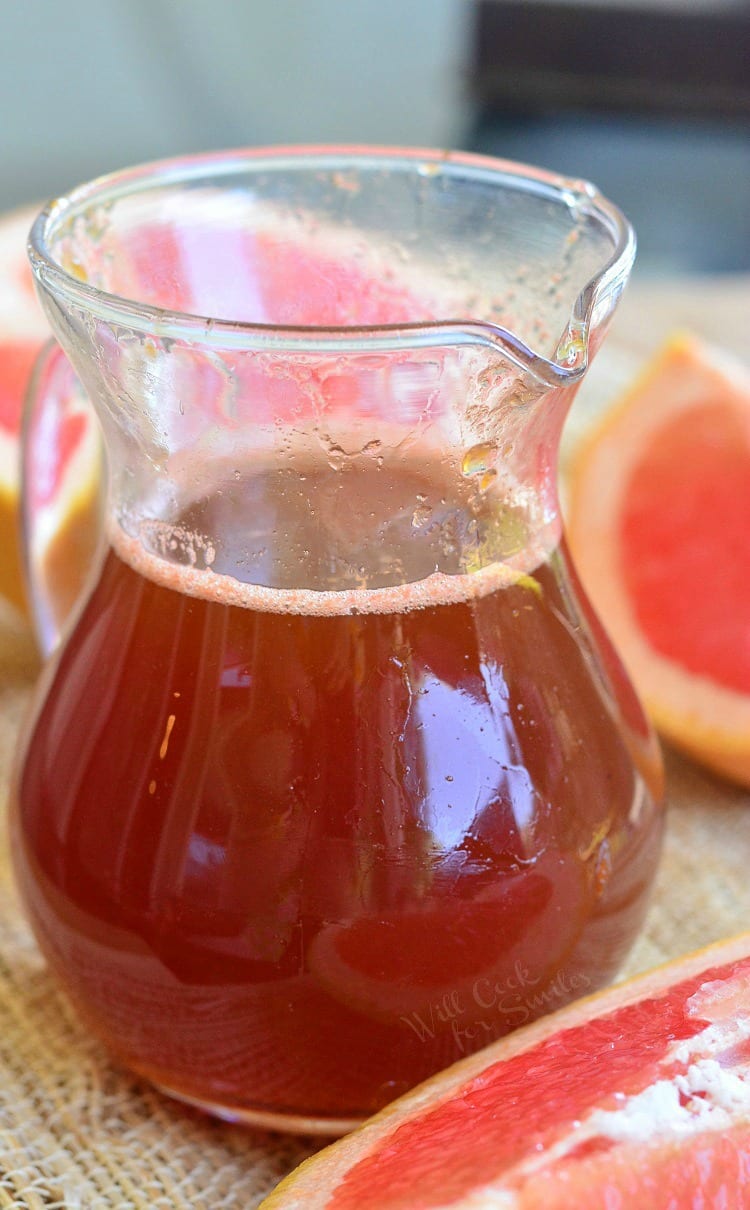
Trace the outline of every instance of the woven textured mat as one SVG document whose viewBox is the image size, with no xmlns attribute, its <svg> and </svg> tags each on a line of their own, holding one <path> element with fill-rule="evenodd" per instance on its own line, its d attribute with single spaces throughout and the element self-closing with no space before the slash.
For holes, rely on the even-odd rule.
<svg viewBox="0 0 750 1210">
<path fill-rule="evenodd" d="M 314 1149 L 315 1142 L 225 1125 L 178 1106 L 112 1064 L 103 1048 L 83 1029 L 47 973 L 14 895 L 4 827 L 0 844 L 0 1210 L 137 1210 L 162 1207 L 171 1210 L 249 1210 L 298 1162 Z M 631 956 L 627 974 L 746 927 L 750 920 L 750 797 L 706 777 L 689 764 L 668 753 L 669 820 L 665 853 L 647 927 Z M 35 669 L 34 651 L 28 636 L 0 621 L 0 778 L 4 810 L 13 752 Z"/>
<path fill-rule="evenodd" d="M 252 1210 L 281 1177 L 318 1145 L 313 1141 L 233 1127 L 180 1107 L 113 1065 L 107 1054 L 80 1025 L 49 977 L 20 911 L 11 880 L 4 823 L 0 819 L 0 1210 L 142 1210 L 162 1207 L 171 1210 Z M 627 975 L 750 926 L 750 796 L 708 777 L 669 752 L 667 758 L 669 817 L 664 856 L 647 924 L 623 973 Z M 666 328 L 682 323 L 743 349 L 750 280 L 730 286 L 724 280 L 713 289 L 656 291 L 628 299 L 617 331 L 632 339 L 640 356 L 643 332 L 653 347 Z M 14 748 L 37 665 L 29 635 L 0 612 L 0 811 L 4 813 Z M 633 357 L 616 357 L 616 347 L 606 369 L 613 390 L 631 376 Z M 585 425 L 588 411 L 602 406 L 595 382 L 577 405 L 578 425 Z"/>
<path fill-rule="evenodd" d="M 113 1065 L 104 1050 L 83 1028 L 50 978 L 21 913 L 11 875 L 4 817 L 0 835 L 0 1210 L 142 1210 L 162 1207 L 171 1210 L 251 1210 L 279 1179 L 316 1146 L 315 1142 L 229 1126 L 178 1106 Z M 3 817 L 17 734 L 28 700 L 37 662 L 29 637 L 0 616 L 0 779 Z"/>
</svg>

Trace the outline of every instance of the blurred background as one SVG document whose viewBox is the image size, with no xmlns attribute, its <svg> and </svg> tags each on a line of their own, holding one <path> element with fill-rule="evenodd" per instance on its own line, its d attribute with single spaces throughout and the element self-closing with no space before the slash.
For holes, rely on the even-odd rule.
<svg viewBox="0 0 750 1210">
<path fill-rule="evenodd" d="M 626 211 L 638 230 L 640 275 L 750 270 L 750 0 L 105 0 L 23 0 L 0 0 L 0 210 L 46 198 L 94 175 L 141 160 L 205 149 L 286 142 L 353 141 L 460 147 L 526 161 L 593 180 Z"/>
</svg>

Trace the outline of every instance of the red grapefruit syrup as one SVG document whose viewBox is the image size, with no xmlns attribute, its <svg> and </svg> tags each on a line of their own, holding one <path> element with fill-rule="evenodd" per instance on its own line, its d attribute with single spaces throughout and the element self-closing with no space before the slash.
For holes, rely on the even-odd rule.
<svg viewBox="0 0 750 1210">
<path fill-rule="evenodd" d="M 203 570 L 174 563 L 115 531 L 100 577 L 70 637 L 45 675 L 17 789 L 13 840 L 20 886 L 42 949 L 86 1021 L 126 1064 L 170 1092 L 226 1115 L 273 1125 L 340 1131 L 455 1059 L 609 979 L 641 923 L 656 860 L 661 826 L 659 767 L 650 735 L 611 649 L 584 602 L 563 545 L 530 553 L 524 570 L 497 563 L 467 571 L 465 551 L 479 521 L 463 498 L 425 464 L 362 471 L 343 500 L 336 476 L 313 464 L 288 472 L 244 473 L 184 512 L 177 533 L 221 533 Z M 493 518 L 510 532 L 518 519 Z"/>
</svg>

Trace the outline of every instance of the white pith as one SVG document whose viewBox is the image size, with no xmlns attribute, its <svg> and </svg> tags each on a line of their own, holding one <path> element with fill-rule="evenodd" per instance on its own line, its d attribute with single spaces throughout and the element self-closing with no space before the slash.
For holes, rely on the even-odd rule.
<svg viewBox="0 0 750 1210">
<path fill-rule="evenodd" d="M 678 1144 L 700 1135 L 724 1132 L 741 1121 L 750 1121 L 750 1074 L 746 1062 L 735 1068 L 722 1065 L 720 1057 L 750 1039 L 750 1012 L 742 1009 L 734 1015 L 720 1002 L 714 1006 L 715 984 L 706 983 L 686 1004 L 687 1016 L 705 1017 L 711 1022 L 693 1037 L 670 1044 L 658 1066 L 667 1072 L 673 1067 L 679 1068 L 631 1096 L 612 1092 L 620 1104 L 614 1109 L 594 1108 L 579 1120 L 568 1125 L 566 1135 L 524 1158 L 501 1178 L 461 1201 L 462 1210 L 521 1210 L 523 1195 L 512 1190 L 513 1185 L 523 1185 L 547 1169 L 556 1168 L 582 1146 L 596 1139 L 616 1145 L 648 1147 L 661 1144 Z M 750 971 L 731 983 L 735 1004 L 750 995 Z"/>
</svg>

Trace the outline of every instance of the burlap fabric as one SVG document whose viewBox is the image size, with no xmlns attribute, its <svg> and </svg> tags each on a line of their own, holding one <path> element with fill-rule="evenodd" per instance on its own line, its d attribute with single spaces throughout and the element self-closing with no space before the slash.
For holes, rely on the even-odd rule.
<svg viewBox="0 0 750 1210">
<path fill-rule="evenodd" d="M 316 1146 L 314 1141 L 227 1126 L 174 1104 L 118 1068 L 78 1022 L 48 974 L 19 909 L 10 873 L 5 828 L 0 826 L 0 1210 L 140 1210 L 147 1207 L 174 1210 L 251 1210 L 280 1178 Z M 669 752 L 667 761 L 670 810 L 664 857 L 646 929 L 631 955 L 627 974 L 750 926 L 750 796 L 711 778 Z M 31 636 L 8 616 L 0 613 L 0 807 L 4 813 L 14 748 L 37 668 Z M 648 295 L 642 311 L 638 295 L 630 302 L 631 330 L 648 331 L 651 342 L 658 339 L 660 326 L 683 319 L 679 308 L 690 293 L 684 287 L 676 295 Z M 747 316 L 747 284 L 733 304 L 722 287 L 716 298 L 725 302 L 729 325 L 741 326 L 742 309 Z M 701 305 L 693 294 L 688 323 Z M 718 328 L 716 306 L 707 308 Z M 601 377 L 597 404 L 604 398 Z"/>
<path fill-rule="evenodd" d="M 82 1027 L 49 976 L 22 915 L 12 881 L 4 820 L 13 755 L 20 725 L 28 703 L 37 662 L 31 637 L 0 608 L 0 782 L 2 789 L 0 840 L 0 1210 L 144 1210 L 151 1207 L 173 1210 L 245 1210 L 256 1205 L 281 1177 L 314 1148 L 315 1142 L 231 1127 L 177 1106 L 113 1065 L 104 1050 Z"/>
<path fill-rule="evenodd" d="M 0 852 L 0 1210 L 141 1210 L 148 1207 L 182 1210 L 248 1210 L 315 1146 L 315 1142 L 228 1126 L 176 1105 L 113 1065 L 100 1045 L 84 1030 L 51 980 L 19 909 L 12 882 L 4 830 Z M 665 854 L 647 926 L 627 965 L 630 973 L 750 925 L 750 796 L 711 779 L 689 764 L 668 753 L 669 819 Z M 0 767 L 5 801 L 12 756 L 36 663 L 30 638 L 6 622 L 0 625 Z"/>
</svg>

